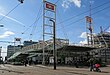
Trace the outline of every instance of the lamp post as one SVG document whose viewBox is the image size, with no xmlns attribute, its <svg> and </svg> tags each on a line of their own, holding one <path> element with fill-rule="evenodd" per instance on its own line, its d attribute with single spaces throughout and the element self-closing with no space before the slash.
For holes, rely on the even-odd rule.
<svg viewBox="0 0 110 75">
<path fill-rule="evenodd" d="M 55 31 L 55 21 L 51 19 L 49 20 L 53 22 L 53 49 L 54 61 L 54 70 L 56 70 L 56 51 L 55 48 L 56 50 L 55 41 L 56 34 Z"/>
</svg>

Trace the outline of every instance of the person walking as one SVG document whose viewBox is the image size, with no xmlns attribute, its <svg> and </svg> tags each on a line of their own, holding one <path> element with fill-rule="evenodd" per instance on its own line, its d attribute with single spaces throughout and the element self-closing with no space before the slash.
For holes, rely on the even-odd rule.
<svg viewBox="0 0 110 75">
<path fill-rule="evenodd" d="M 24 66 L 26 67 L 28 63 L 28 62 L 27 58 L 24 62 Z"/>
<path fill-rule="evenodd" d="M 94 63 L 92 62 L 94 62 L 92 57 L 89 61 L 90 65 L 90 71 L 94 71 Z"/>
<path fill-rule="evenodd" d="M 78 61 L 76 59 L 74 62 L 75 67 L 78 68 Z"/>
</svg>

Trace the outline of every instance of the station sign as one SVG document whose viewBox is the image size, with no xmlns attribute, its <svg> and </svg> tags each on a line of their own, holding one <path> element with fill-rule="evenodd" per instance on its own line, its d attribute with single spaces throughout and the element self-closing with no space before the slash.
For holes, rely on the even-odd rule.
<svg viewBox="0 0 110 75">
<path fill-rule="evenodd" d="M 45 2 L 45 8 L 52 11 L 55 11 L 55 5 L 51 3 L 47 2 Z"/>
</svg>

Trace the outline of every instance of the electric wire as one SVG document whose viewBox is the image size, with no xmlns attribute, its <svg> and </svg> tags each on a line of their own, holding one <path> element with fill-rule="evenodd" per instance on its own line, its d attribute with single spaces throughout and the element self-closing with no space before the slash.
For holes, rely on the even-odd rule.
<svg viewBox="0 0 110 75">
<path fill-rule="evenodd" d="M 32 38 L 34 33 L 38 23 L 37 21 L 36 25 L 34 25 L 30 35 L 30 40 Z M 37 17 L 38 19 L 41 11 L 42 13 L 41 7 L 42 9 L 42 2 L 38 12 Z"/>
<path fill-rule="evenodd" d="M 65 26 L 69 26 L 73 24 L 83 20 L 84 19 L 86 18 L 81 18 Z M 95 9 L 104 5 L 109 3 L 110 1 L 106 2 L 100 5 L 95 7 L 92 9 L 91 10 Z M 101 11 L 107 9 L 105 8 L 103 9 L 98 11 L 90 15 L 93 15 Z M 79 16 L 85 13 L 84 11 L 83 13 L 79 14 Z M 59 23 L 56 25 L 63 23 L 63 21 Z M 90 11 L 89 10 L 87 11 L 86 12 L 86 13 Z M 62 29 L 60 28 L 56 30 Z M 78 16 L 77 14 L 76 17 Z M 107 8 L 108 8 L 108 7 L 107 6 Z M 39 32 L 40 32 L 40 31 L 39 30 Z"/>
<path fill-rule="evenodd" d="M 102 6 L 103 5 L 108 4 L 110 1 L 108 2 L 107 2 L 96 7 L 92 9 L 92 10 Z M 72 24 L 80 21 L 84 19 L 85 18 L 82 18 L 76 21 L 71 23 Z M 80 16 L 82 14 L 86 13 L 84 12 L 80 14 L 78 15 Z M 90 10 L 86 11 L 87 12 Z M 102 11 L 101 9 L 100 11 Z M 77 14 L 76 16 L 78 16 Z M 105 8 L 104 7 L 104 9 L 105 9 Z M 98 12 L 99 12 L 99 11 L 98 10 Z M 97 13 L 97 12 L 96 11 L 96 13 Z M 95 13 L 94 12 L 94 14 L 95 14 Z M 93 14 L 92 13 L 92 15 L 93 15 Z M 67 20 L 66 19 L 66 21 L 67 21 Z M 60 21 L 60 23 L 61 23 L 61 22 Z M 70 24 L 69 23 L 69 25 L 70 25 Z"/>
<path fill-rule="evenodd" d="M 58 25 L 65 22 L 72 20 L 74 18 L 86 13 L 90 11 L 91 10 L 87 10 L 87 11 L 81 13 L 77 15 L 71 17 L 62 21 L 62 22 L 57 23 L 57 25 Z M 102 4 L 91 9 L 92 10 L 96 9 L 106 4 L 109 4 L 110 2 L 109 0 L 108 2 L 106 2 Z"/>
<path fill-rule="evenodd" d="M 99 10 L 96 12 L 92 14 L 91 15 L 91 16 L 96 14 L 100 12 L 109 8 L 110 8 L 110 6 L 104 8 L 100 10 Z M 86 18 L 82 18 L 78 20 L 74 22 L 73 22 L 70 24 L 66 25 L 66 29 L 67 27 L 68 26 L 69 26 L 82 20 Z M 65 46 L 64 51 L 66 47 L 67 46 Z M 60 29 L 61 29 L 61 28 L 60 27 Z"/>
<path fill-rule="evenodd" d="M 32 32 L 31 32 L 29 40 L 30 39 L 32 38 L 34 33 L 38 23 L 37 20 L 38 22 L 39 20 L 43 15 L 40 15 L 40 17 L 38 13 L 38 17 L 39 16 L 35 21 L 34 23 L 32 24 L 23 32 L 21 33 L 23 34 L 27 31 L 29 31 L 27 30 L 33 26 Z M 56 4 L 60 1 L 58 0 L 54 3 Z M 36 23 L 37 22 L 37 23 L 34 28 L 33 24 L 35 24 Z M 44 15 L 46 13 L 45 11 Z M 42 8 L 42 3 L 41 6 Z M 41 8 L 40 7 L 40 9 L 41 9 Z M 40 13 L 40 10 L 39 11 Z M 33 34 L 32 35 L 32 33 L 33 33 Z"/>
<path fill-rule="evenodd" d="M 110 28 L 110 26 L 109 26 L 103 30 L 104 32 L 108 29 Z"/>
<path fill-rule="evenodd" d="M 66 34 L 65 29 L 63 23 L 61 24 L 62 28 L 65 38 L 65 39 L 69 39 L 67 33 Z M 62 51 L 62 52 L 66 50 L 67 46 L 63 46 Z M 59 22 L 61 20 L 59 11 L 57 11 L 59 19 Z"/>
<path fill-rule="evenodd" d="M 54 3 L 56 4 L 61 0 L 58 0 Z"/>
<path fill-rule="evenodd" d="M 81 18 L 75 21 L 70 23 L 71 24 L 66 25 L 66 27 L 73 25 L 73 24 L 83 20 L 84 19 L 86 18 Z M 110 6 L 109 6 L 107 7 L 106 7 L 96 12 L 91 14 L 92 15 L 94 15 L 102 11 L 110 8 Z M 60 28 L 56 30 L 62 29 Z"/>
<path fill-rule="evenodd" d="M 102 6 L 103 5 L 110 3 L 108 2 L 105 3 L 100 5 L 92 9 L 92 10 Z M 71 23 L 75 23 L 80 21 L 84 19 L 85 18 L 82 18 L 74 22 Z M 86 13 L 84 12 L 80 14 L 78 15 L 80 16 L 82 14 Z M 39 18 L 36 20 L 39 20 L 40 16 Z M 90 10 L 86 11 L 87 12 Z M 78 16 L 77 14 L 76 16 Z M 66 21 L 67 21 L 67 20 L 66 19 Z M 61 22 L 60 21 L 60 23 L 61 23 Z M 31 26 L 30 25 L 30 27 L 31 27 Z"/>
<path fill-rule="evenodd" d="M 1 21 L 13 11 L 22 3 L 17 4 L 13 9 L 12 9 L 4 16 L 0 19 L 0 21 Z"/>
<path fill-rule="evenodd" d="M 65 29 L 63 23 L 61 24 L 64 35 L 67 40 L 68 38 L 68 36 L 66 32 L 65 33 Z M 59 20 L 59 21 L 63 20 L 60 18 L 60 14 L 59 11 L 57 11 Z"/>
<path fill-rule="evenodd" d="M 38 21 L 39 21 L 39 20 L 46 12 L 43 14 L 41 14 L 39 18 L 34 21 L 34 23 L 33 23 L 23 32 L 21 33 L 23 34 L 27 31 L 28 31 L 29 28 L 33 26 L 32 25 Z M 60 0 L 57 0 L 55 4 L 57 4 L 59 1 Z"/>
</svg>

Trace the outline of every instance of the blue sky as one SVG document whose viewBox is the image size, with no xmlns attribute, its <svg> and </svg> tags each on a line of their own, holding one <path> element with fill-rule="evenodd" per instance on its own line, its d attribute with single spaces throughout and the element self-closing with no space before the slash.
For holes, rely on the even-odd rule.
<svg viewBox="0 0 110 75">
<path fill-rule="evenodd" d="M 109 22 L 110 16 L 110 1 L 108 0 L 71 0 L 59 0 L 58 2 L 57 1 L 58 0 L 46 0 L 54 3 L 56 2 L 58 3 L 55 5 L 57 5 L 56 9 L 56 37 L 59 38 L 70 39 L 68 40 L 72 43 L 84 43 L 86 42 L 86 38 L 85 35 L 86 29 L 85 16 L 89 15 L 90 12 L 87 12 L 85 11 L 88 11 L 90 7 L 89 8 L 91 2 L 92 7 L 90 8 L 93 9 L 92 12 L 91 10 L 93 21 L 93 25 L 94 33 L 99 33 L 100 31 L 100 26 L 104 27 L 102 28 L 104 29 L 110 25 L 110 20 Z M 17 5 L 19 4 L 18 0 L 0 0 L 0 20 L 4 15 L 5 17 L 4 19 L 0 21 L 0 24 L 2 24 L 5 26 L 0 28 L 0 41 L 14 41 L 14 37 L 21 38 L 22 43 L 25 40 L 33 40 L 35 41 L 42 40 L 42 6 L 42 0 L 24 0 L 24 2 L 25 3 L 21 4 L 9 14 L 6 17 L 5 15 Z M 6 43 L 0 42 L 0 46 L 2 46 L 2 52 L 6 52 L 6 47 L 11 44 L 12 46 L 12 43 Z M 36 18 L 40 17 L 38 21 L 35 23 Z M 1 54 L 4 56 L 7 54 L 5 53 Z M 83 12 L 85 12 L 87 13 L 82 14 Z M 39 14 L 39 9 L 41 9 Z M 80 16 L 74 17 L 77 15 L 78 15 Z M 95 8 L 96 6 L 97 8 Z M 100 6 L 101 5 L 103 6 Z M 101 7 L 98 7 L 99 6 Z M 83 20 L 80 20 L 81 19 Z M 77 21 L 79 22 L 76 22 Z M 30 35 L 31 34 L 33 35 Z"/>
</svg>

